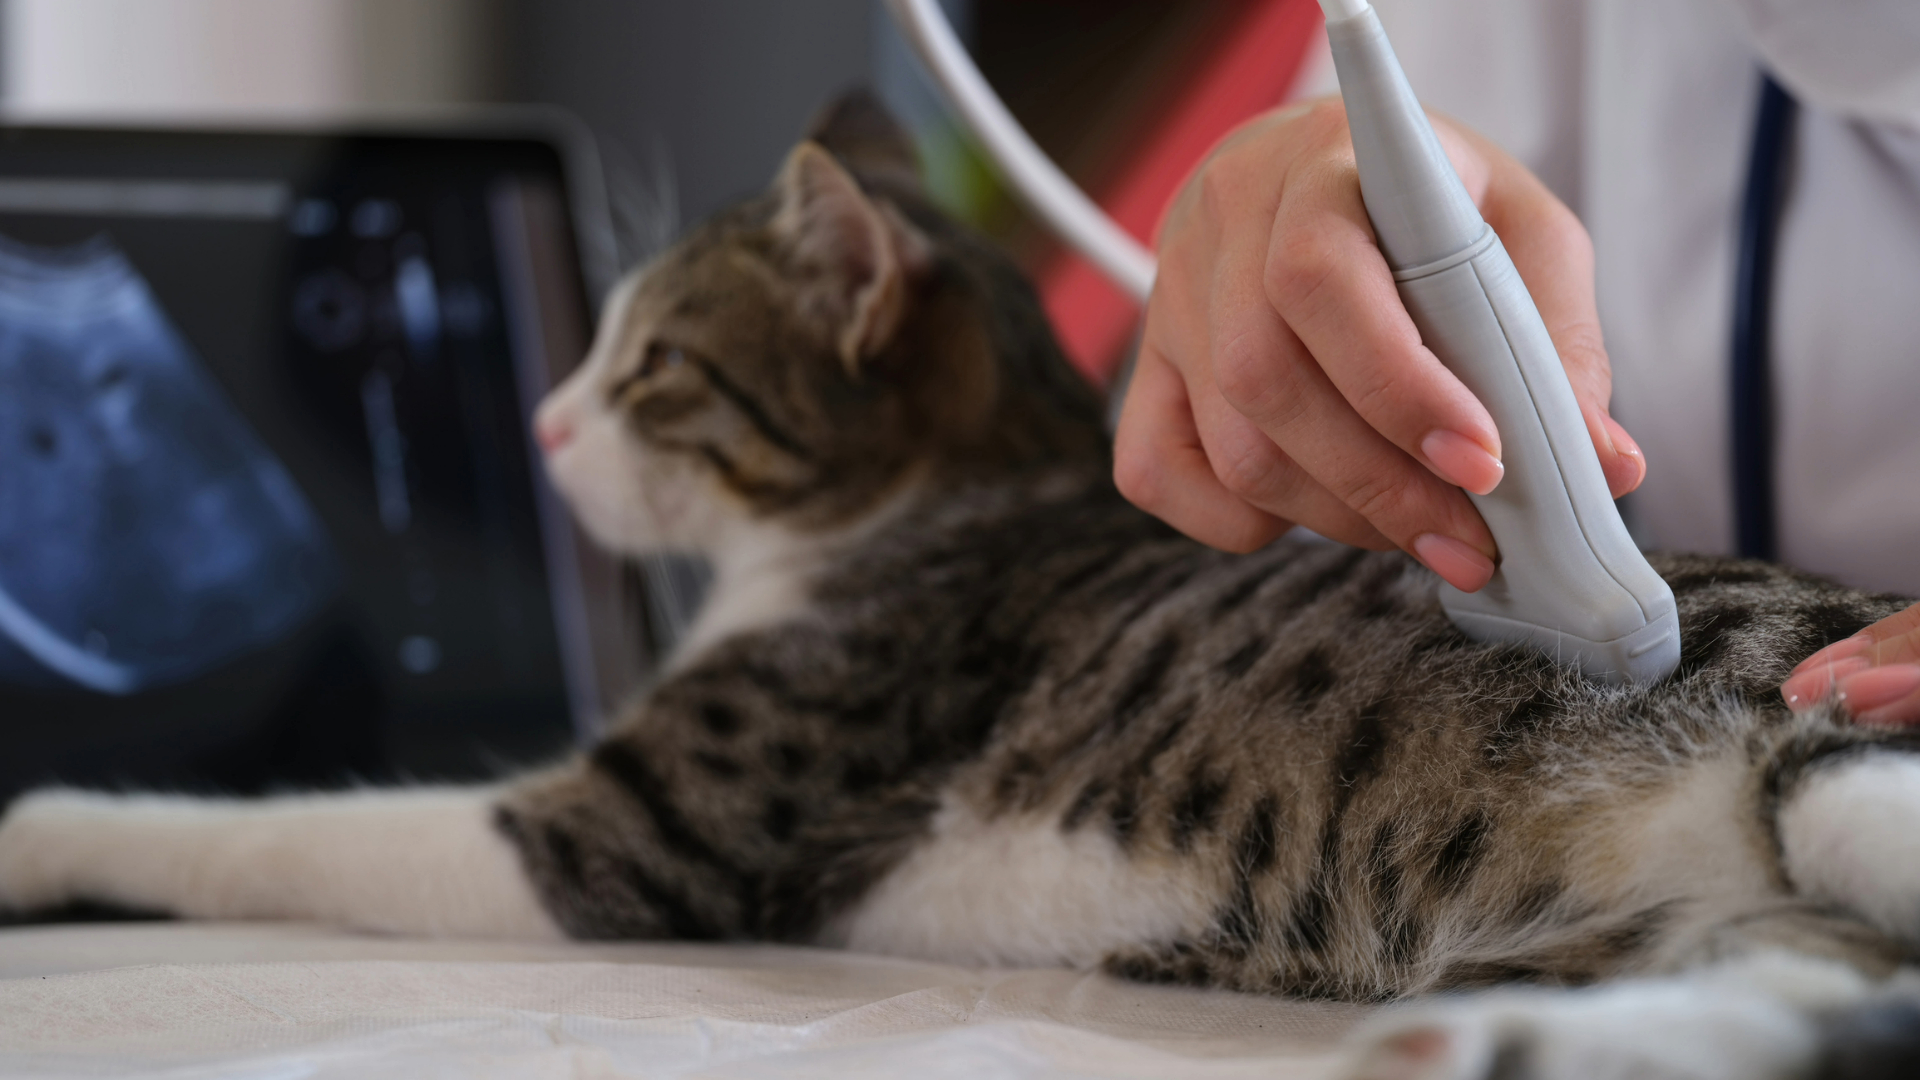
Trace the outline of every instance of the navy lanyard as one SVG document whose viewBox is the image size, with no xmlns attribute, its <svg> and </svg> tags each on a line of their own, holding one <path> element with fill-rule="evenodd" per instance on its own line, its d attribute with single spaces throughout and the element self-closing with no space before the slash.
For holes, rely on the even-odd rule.
<svg viewBox="0 0 1920 1080">
<path fill-rule="evenodd" d="M 1772 77 L 1763 73 L 1739 223 L 1739 243 L 1735 274 L 1731 376 L 1731 443 L 1737 544 L 1741 556 L 1773 560 L 1778 556 L 1775 487 L 1774 412 L 1769 368 L 1776 249 L 1790 162 L 1796 102 Z"/>
</svg>

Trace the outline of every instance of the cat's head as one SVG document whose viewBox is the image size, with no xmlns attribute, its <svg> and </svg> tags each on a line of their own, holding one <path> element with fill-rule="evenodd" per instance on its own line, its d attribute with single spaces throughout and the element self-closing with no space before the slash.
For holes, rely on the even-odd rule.
<svg viewBox="0 0 1920 1080">
<path fill-rule="evenodd" d="M 617 551 L 710 550 L 738 528 L 769 523 L 803 532 L 847 528 L 912 486 L 986 477 L 1052 464 L 1104 466 L 1106 450 L 1097 398 L 1063 360 L 1029 284 L 1003 254 L 931 210 L 920 195 L 913 148 L 896 125 L 864 94 L 836 102 L 786 160 L 768 191 L 702 224 L 615 290 L 587 361 L 542 404 L 536 423 L 551 474 L 592 536 Z"/>
</svg>

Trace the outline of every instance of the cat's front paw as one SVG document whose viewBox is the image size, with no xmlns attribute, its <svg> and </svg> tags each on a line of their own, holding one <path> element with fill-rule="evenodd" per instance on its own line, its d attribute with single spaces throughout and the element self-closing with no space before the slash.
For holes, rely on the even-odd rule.
<svg viewBox="0 0 1920 1080">
<path fill-rule="evenodd" d="M 96 831 L 100 802 L 107 797 L 66 790 L 52 789 L 30 793 L 15 800 L 0 819 L 0 912 L 19 913 L 55 908 L 75 900 L 96 898 L 83 896 L 79 878 L 90 843 L 89 835 Z"/>
<path fill-rule="evenodd" d="M 1845 1014 L 1868 993 L 1867 984 L 1851 971 L 1825 962 L 1793 960 L 1780 971 L 1740 968 L 1745 980 L 1728 973 L 1615 983 L 1578 991 L 1514 990 L 1423 1002 L 1388 1010 L 1357 1032 L 1345 1075 L 1350 1080 L 1789 1080 L 1817 1075 L 1836 1050 L 1831 1017 Z M 1796 982 L 1785 992 L 1775 983 L 1788 977 Z"/>
</svg>

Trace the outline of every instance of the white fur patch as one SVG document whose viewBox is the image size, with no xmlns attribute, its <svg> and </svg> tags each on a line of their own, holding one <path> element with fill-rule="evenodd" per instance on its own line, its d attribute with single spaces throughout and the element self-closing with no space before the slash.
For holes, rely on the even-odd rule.
<svg viewBox="0 0 1920 1080">
<path fill-rule="evenodd" d="M 1871 753 L 1857 759 L 1826 766 L 1807 778 L 1779 813 L 1778 827 L 1786 868 L 1801 893 L 1844 906 L 1888 933 L 1910 942 L 1920 941 L 1920 758 L 1901 753 Z"/>
<path fill-rule="evenodd" d="M 679 644 L 672 659 L 674 667 L 680 667 L 715 643 L 740 632 L 771 626 L 795 616 L 807 606 L 809 580 L 821 561 L 823 544 L 804 539 L 779 526 L 735 527 L 726 544 L 708 556 L 715 575 L 712 585 L 684 641 Z"/>
<path fill-rule="evenodd" d="M 589 535 L 609 550 L 633 554 L 663 551 L 704 551 L 738 514 L 714 493 L 710 479 L 683 457 L 648 454 L 622 415 L 610 408 L 604 395 L 621 362 L 645 345 L 634 310 L 643 272 L 625 278 L 609 299 L 587 358 L 539 405 L 536 427 L 568 433 L 562 443 L 545 454 L 547 473 Z"/>
<path fill-rule="evenodd" d="M 597 366 L 580 369 L 540 406 L 543 416 L 572 433 L 565 444 L 547 453 L 544 461 L 550 478 L 588 534 L 609 550 L 632 554 L 666 551 L 705 552 L 741 517 L 739 510 L 715 492 L 712 481 L 688 457 L 649 454 L 622 417 L 600 399 L 600 370 Z"/>
<path fill-rule="evenodd" d="M 1770 870 L 1773 857 L 1770 838 L 1750 811 L 1752 770 L 1741 754 L 1732 753 L 1694 763 L 1668 788 L 1654 797 L 1615 802 L 1618 808 L 1589 820 L 1580 843 L 1585 855 L 1573 863 L 1575 891 L 1609 907 L 1635 906 L 1659 902 L 1679 894 L 1701 901 L 1741 902 L 1773 895 L 1776 890 Z"/>
<path fill-rule="evenodd" d="M 512 845 L 491 826 L 492 789 L 427 788 L 271 798 L 257 801 L 154 796 L 121 796 L 54 790 L 31 794 L 16 802 L 0 825 L 0 907 L 31 908 L 84 899 L 162 910 L 190 918 L 311 919 L 382 932 L 553 940 L 563 935 L 539 905 Z"/>
<path fill-rule="evenodd" d="M 1056 817 L 1010 816 L 987 820 L 950 800 L 935 817 L 932 839 L 918 847 L 827 934 L 832 943 L 863 951 L 925 958 L 972 965 L 1093 965 L 1115 948 L 1173 940 L 1202 928 L 1209 919 L 1216 891 L 1195 878 L 1191 864 L 1158 863 L 1149 857 L 1130 858 L 1100 829 L 1061 831 Z"/>
<path fill-rule="evenodd" d="M 919 476 L 909 474 L 894 493 L 851 524 L 832 531 L 800 533 L 774 522 L 739 522 L 732 527 L 706 552 L 714 574 L 713 584 L 692 627 L 672 658 L 672 667 L 680 668 L 709 646 L 741 632 L 775 625 L 801 614 L 809 605 L 809 591 L 814 575 L 837 554 L 856 548 L 860 543 L 891 524 L 915 504 L 920 491 Z"/>
</svg>

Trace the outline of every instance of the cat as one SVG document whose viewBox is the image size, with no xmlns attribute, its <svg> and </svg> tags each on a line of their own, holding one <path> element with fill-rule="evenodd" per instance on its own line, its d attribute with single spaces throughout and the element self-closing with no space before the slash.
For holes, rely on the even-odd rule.
<svg viewBox="0 0 1920 1080">
<path fill-rule="evenodd" d="M 832 106 L 765 193 L 709 220 L 616 290 L 588 359 L 541 407 L 536 428 L 552 475 L 588 532 L 614 550 L 700 552 L 715 566 L 713 594 L 656 686 L 578 757 L 494 786 L 316 794 L 247 801 L 48 790 L 22 797 L 0 823 L 0 905 L 22 910 L 86 898 L 203 918 L 307 918 L 402 934 L 792 941 L 969 963 L 1098 967 L 1129 978 L 1374 1003 L 1472 989 L 1383 1011 L 1356 1037 L 1352 1077 L 1880 1076 L 1920 1047 L 1920 979 L 1907 967 L 1920 936 L 1920 737 L 1787 710 L 1776 689 L 1796 660 L 1905 606 L 1767 564 L 1707 557 L 1655 557 L 1679 602 L 1685 651 L 1679 671 L 1654 686 L 1607 688 L 1525 650 L 1471 643 L 1441 613 L 1434 575 L 1403 555 L 1286 538 L 1246 557 L 1205 549 L 1131 506 L 1116 493 L 1100 400 L 1063 360 L 1032 290 L 1005 255 L 928 207 L 905 136 L 866 98 Z"/>
</svg>

